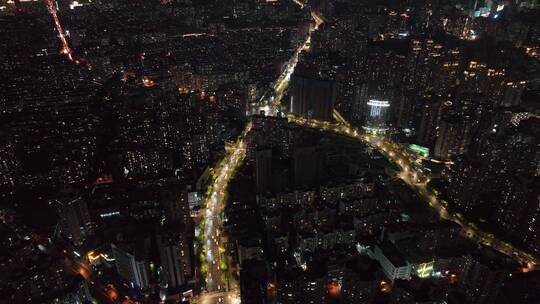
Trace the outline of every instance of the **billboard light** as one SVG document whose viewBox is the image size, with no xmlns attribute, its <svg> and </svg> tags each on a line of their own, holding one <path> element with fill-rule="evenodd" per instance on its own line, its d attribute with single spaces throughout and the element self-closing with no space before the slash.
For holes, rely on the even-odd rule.
<svg viewBox="0 0 540 304">
<path fill-rule="evenodd" d="M 431 276 L 433 272 L 434 266 L 434 262 L 432 261 L 430 262 L 429 262 L 418 265 L 418 267 L 416 270 L 416 274 L 421 278 L 426 278 Z"/>
<path fill-rule="evenodd" d="M 390 105 L 389 101 L 384 101 L 372 99 L 370 99 L 367 104 L 371 106 L 384 107 L 389 107 Z"/>
<path fill-rule="evenodd" d="M 428 157 L 429 155 L 429 148 L 421 146 L 414 144 L 412 144 L 408 146 L 408 148 L 409 150 L 422 155 L 425 157 Z"/>
</svg>

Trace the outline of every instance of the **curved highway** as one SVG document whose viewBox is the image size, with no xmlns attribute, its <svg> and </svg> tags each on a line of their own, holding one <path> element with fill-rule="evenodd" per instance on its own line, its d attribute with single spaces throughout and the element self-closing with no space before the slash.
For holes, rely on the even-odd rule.
<svg viewBox="0 0 540 304">
<path fill-rule="evenodd" d="M 402 146 L 386 138 L 367 134 L 353 127 L 338 113 L 333 113 L 338 123 L 307 119 L 289 116 L 289 121 L 305 126 L 318 129 L 322 131 L 330 131 L 356 139 L 365 143 L 376 149 L 393 163 L 397 165 L 401 170 L 398 175 L 404 182 L 417 192 L 417 193 L 429 206 L 437 212 L 442 219 L 450 220 L 455 222 L 461 226 L 463 230 L 463 235 L 478 243 L 492 248 L 514 259 L 527 267 L 524 271 L 535 269 L 540 264 L 540 260 L 532 254 L 513 246 L 507 242 L 497 239 L 495 235 L 481 230 L 473 223 L 466 221 L 460 213 L 450 213 L 446 208 L 448 203 L 437 196 L 427 185 L 429 178 L 415 168 L 410 155 L 404 150 Z"/>
</svg>

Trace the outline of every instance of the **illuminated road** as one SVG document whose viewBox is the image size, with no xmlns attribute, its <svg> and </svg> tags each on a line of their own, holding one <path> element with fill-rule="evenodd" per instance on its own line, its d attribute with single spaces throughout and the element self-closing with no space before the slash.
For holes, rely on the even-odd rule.
<svg viewBox="0 0 540 304">
<path fill-rule="evenodd" d="M 265 96 L 261 101 L 257 112 L 263 110 L 267 116 L 276 116 L 276 115 L 280 108 L 282 99 L 289 86 L 291 76 L 294 72 L 299 60 L 301 53 L 305 51 L 309 51 L 311 46 L 311 39 L 312 33 L 318 30 L 319 26 L 323 23 L 323 19 L 317 14 L 311 11 L 311 15 L 315 23 L 311 25 L 305 40 L 295 51 L 288 63 L 284 71 L 275 82 L 273 87 L 274 93 L 272 97 Z M 302 8 L 304 8 L 304 4 L 299 1 L 293 1 Z"/>
<path fill-rule="evenodd" d="M 246 152 L 244 138 L 251 129 L 251 123 L 248 123 L 242 134 L 227 152 L 226 156 L 213 172 L 215 178 L 205 202 L 206 207 L 202 215 L 203 228 L 201 226 L 202 240 L 201 260 L 203 265 L 202 269 L 205 279 L 206 291 L 195 301 L 203 304 L 220 303 L 240 303 L 240 293 L 238 284 L 231 275 L 227 261 L 225 247 L 223 243 L 222 220 L 221 216 L 226 199 L 226 189 L 234 173 L 241 164 Z M 267 116 L 275 116 L 279 110 L 282 98 L 289 85 L 290 79 L 298 62 L 301 52 L 309 50 L 311 43 L 311 35 L 320 25 L 319 18 L 314 17 L 315 25 L 311 27 L 303 44 L 298 47 L 289 61 L 285 70 L 275 82 L 274 87 L 274 97 L 268 97 L 262 99 L 258 110 L 264 110 Z M 303 8 L 304 6 L 300 1 L 294 1 Z"/>
<path fill-rule="evenodd" d="M 58 17 L 57 12 L 57 8 L 54 0 L 46 0 L 46 2 L 48 9 L 52 16 L 60 39 L 62 44 L 62 48 L 61 53 L 65 54 L 69 57 L 68 58 L 70 61 L 74 61 L 73 53 L 68 43 Z"/>
<path fill-rule="evenodd" d="M 333 117 L 339 122 L 335 123 L 315 120 L 310 120 L 289 116 L 289 121 L 305 126 L 318 129 L 325 131 L 330 131 L 356 139 L 365 143 L 376 149 L 380 152 L 388 159 L 400 168 L 398 176 L 407 184 L 418 193 L 421 198 L 444 219 L 453 221 L 459 224 L 463 229 L 463 234 L 470 239 L 476 242 L 494 249 L 510 257 L 527 266 L 529 271 L 533 269 L 540 263 L 538 258 L 524 251 L 514 247 L 509 243 L 499 240 L 492 234 L 482 231 L 473 223 L 467 222 L 460 213 L 450 213 L 446 208 L 448 203 L 437 196 L 427 185 L 429 178 L 425 176 L 413 166 L 414 158 L 405 151 L 402 146 L 386 138 L 367 134 L 351 126 L 336 112 Z"/>
<path fill-rule="evenodd" d="M 226 195 L 227 187 L 235 172 L 241 164 L 245 156 L 246 150 L 244 139 L 247 134 L 251 129 L 251 123 L 248 123 L 242 134 L 232 146 L 226 151 L 226 155 L 223 161 L 215 168 L 213 173 L 215 178 L 210 190 L 210 195 L 206 198 L 205 203 L 206 207 L 203 212 L 201 224 L 202 242 L 201 259 L 203 264 L 202 271 L 205 275 L 205 280 L 206 290 L 198 300 L 199 303 L 232 303 L 240 303 L 240 296 L 238 283 L 234 279 L 231 274 L 228 266 L 224 241 L 222 215 L 226 201 Z"/>
<path fill-rule="evenodd" d="M 226 200 L 227 187 L 234 173 L 241 164 L 245 156 L 246 150 L 244 139 L 251 129 L 251 123 L 248 123 L 235 144 L 230 147 L 224 160 L 215 168 L 214 173 L 215 178 L 205 202 L 206 207 L 202 215 L 202 226 L 200 230 L 202 234 L 202 248 L 200 257 L 202 261 L 202 269 L 205 279 L 206 290 L 195 302 L 204 304 L 223 303 L 237 304 L 241 302 L 238 282 L 235 281 L 231 274 L 228 266 L 223 238 L 222 214 Z M 312 15 L 316 24 L 311 27 L 303 44 L 298 47 L 289 61 L 285 70 L 275 82 L 274 87 L 274 97 L 263 98 L 259 104 L 258 110 L 264 110 L 267 116 L 275 116 L 279 110 L 283 96 L 289 86 L 290 78 L 293 73 L 298 62 L 301 52 L 309 50 L 311 43 L 311 34 L 318 29 L 322 19 Z M 300 1 L 294 1 L 303 8 L 304 6 Z"/>
<path fill-rule="evenodd" d="M 304 7 L 304 3 L 302 1 L 298 0 L 293 0 L 293 2 L 294 2 L 298 5 L 303 9 Z"/>
</svg>

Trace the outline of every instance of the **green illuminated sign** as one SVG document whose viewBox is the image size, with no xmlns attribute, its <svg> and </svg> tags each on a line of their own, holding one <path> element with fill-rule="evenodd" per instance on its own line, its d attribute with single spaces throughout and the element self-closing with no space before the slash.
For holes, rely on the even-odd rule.
<svg viewBox="0 0 540 304">
<path fill-rule="evenodd" d="M 429 155 L 429 148 L 424 147 L 414 144 L 412 144 L 408 146 L 408 149 L 413 152 L 418 153 L 424 156 L 424 157 L 428 157 Z"/>
</svg>

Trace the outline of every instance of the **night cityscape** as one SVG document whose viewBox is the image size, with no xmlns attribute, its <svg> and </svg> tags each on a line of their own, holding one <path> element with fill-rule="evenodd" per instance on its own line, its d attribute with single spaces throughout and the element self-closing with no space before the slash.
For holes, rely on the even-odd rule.
<svg viewBox="0 0 540 304">
<path fill-rule="evenodd" d="M 99 304 L 171 303 L 220 304 L 540 304 L 540 0 L 0 0 L 0 303 Z"/>
</svg>

